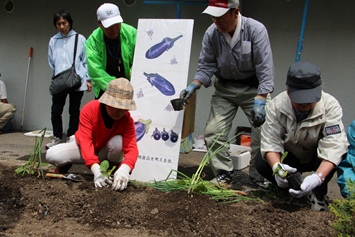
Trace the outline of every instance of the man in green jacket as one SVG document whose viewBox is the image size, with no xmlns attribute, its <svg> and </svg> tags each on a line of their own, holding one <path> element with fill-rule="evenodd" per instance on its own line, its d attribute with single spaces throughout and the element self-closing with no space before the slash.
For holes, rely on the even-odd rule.
<svg viewBox="0 0 355 237">
<path fill-rule="evenodd" d="M 123 77 L 130 80 L 136 41 L 137 30 L 133 27 L 123 22 L 119 9 L 115 4 L 105 3 L 100 6 L 97 11 L 97 16 L 99 27 L 92 32 L 86 42 L 86 53 L 87 57 L 88 73 L 93 82 L 95 99 L 98 99 L 104 92 L 109 82 L 117 78 Z"/>
</svg>

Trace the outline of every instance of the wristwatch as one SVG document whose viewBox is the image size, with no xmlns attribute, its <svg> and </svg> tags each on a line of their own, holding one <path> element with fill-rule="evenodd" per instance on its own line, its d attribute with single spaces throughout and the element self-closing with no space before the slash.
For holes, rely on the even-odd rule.
<svg viewBox="0 0 355 237">
<path fill-rule="evenodd" d="M 323 174 L 319 172 L 315 172 L 316 175 L 320 178 L 322 183 L 325 181 L 325 178 Z"/>
</svg>

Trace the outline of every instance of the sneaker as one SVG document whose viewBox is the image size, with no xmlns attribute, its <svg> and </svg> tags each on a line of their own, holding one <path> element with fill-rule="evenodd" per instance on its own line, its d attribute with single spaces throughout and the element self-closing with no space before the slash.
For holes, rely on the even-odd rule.
<svg viewBox="0 0 355 237">
<path fill-rule="evenodd" d="M 52 147 L 59 144 L 60 142 L 61 144 L 61 139 L 56 137 L 52 137 L 50 142 L 46 144 L 45 148 L 48 149 L 51 147 Z"/>
<path fill-rule="evenodd" d="M 307 197 L 308 202 L 311 206 L 311 210 L 320 211 L 328 211 L 328 203 L 325 197 L 326 196 L 321 196 L 317 195 L 312 192 Z"/>
<path fill-rule="evenodd" d="M 231 182 L 236 174 L 237 174 L 235 170 L 231 170 L 233 171 L 223 171 L 218 174 L 217 175 L 214 179 L 211 180 L 211 182 L 216 183 L 222 183 L 227 184 L 231 183 Z"/>
<path fill-rule="evenodd" d="M 258 181 L 254 182 L 255 185 L 262 190 L 267 190 L 270 184 L 270 182 L 268 181 Z"/>
<path fill-rule="evenodd" d="M 66 164 L 62 166 L 58 167 L 57 167 L 51 172 L 54 173 L 59 174 L 63 174 L 68 173 L 69 170 L 72 166 L 72 164 L 68 163 L 70 164 Z"/>
<path fill-rule="evenodd" d="M 74 141 L 75 137 L 74 139 L 74 134 L 73 136 L 67 137 L 66 138 L 66 143 L 70 143 L 70 142 Z"/>
</svg>

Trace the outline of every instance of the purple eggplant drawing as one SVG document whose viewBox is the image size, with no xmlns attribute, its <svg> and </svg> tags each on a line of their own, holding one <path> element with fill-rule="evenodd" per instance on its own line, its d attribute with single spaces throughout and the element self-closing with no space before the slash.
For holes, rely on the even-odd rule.
<svg viewBox="0 0 355 237">
<path fill-rule="evenodd" d="M 176 143 L 178 139 L 178 134 L 176 133 L 172 130 L 171 131 L 170 138 L 171 142 Z"/>
<path fill-rule="evenodd" d="M 152 137 L 154 137 L 155 140 L 159 140 L 161 136 L 161 135 L 160 131 L 156 128 L 155 129 L 153 132 Z"/>
<path fill-rule="evenodd" d="M 161 133 L 162 140 L 166 141 L 170 138 L 169 137 L 168 131 L 167 133 L 164 127 L 163 130 Z"/>
<path fill-rule="evenodd" d="M 183 37 L 183 35 L 177 36 L 179 37 L 173 38 L 165 37 L 161 42 L 156 44 L 147 50 L 147 51 L 145 55 L 147 59 L 153 59 L 158 57 L 166 51 L 167 51 L 171 48 L 172 48 L 175 42 L 176 41 L 182 37 Z"/>
<path fill-rule="evenodd" d="M 140 119 L 138 121 L 134 122 L 136 133 L 136 140 L 137 142 L 142 139 L 145 134 L 148 133 L 150 125 L 152 122 L 152 120 L 150 119 L 146 120 Z"/>
<path fill-rule="evenodd" d="M 175 89 L 173 85 L 168 80 L 156 73 L 149 73 L 143 72 L 143 73 L 147 78 L 148 82 L 153 86 L 154 86 L 163 94 L 167 96 L 170 96 L 175 94 Z"/>
</svg>

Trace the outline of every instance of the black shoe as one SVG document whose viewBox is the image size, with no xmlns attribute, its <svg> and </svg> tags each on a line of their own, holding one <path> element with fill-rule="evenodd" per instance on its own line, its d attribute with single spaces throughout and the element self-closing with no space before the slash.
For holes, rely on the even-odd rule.
<svg viewBox="0 0 355 237">
<path fill-rule="evenodd" d="M 68 164 L 62 165 L 64 166 L 56 167 L 53 171 L 53 173 L 62 174 L 68 173 L 68 172 L 72 166 L 72 164 L 70 163 Z"/>
<path fill-rule="evenodd" d="M 230 171 L 223 171 L 218 174 L 217 174 L 216 178 L 212 179 L 211 182 L 216 183 L 223 183 L 230 184 L 233 179 L 235 175 L 236 177 L 237 172 L 234 170 Z"/>
</svg>

